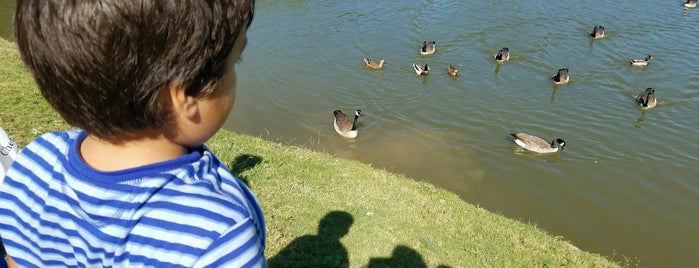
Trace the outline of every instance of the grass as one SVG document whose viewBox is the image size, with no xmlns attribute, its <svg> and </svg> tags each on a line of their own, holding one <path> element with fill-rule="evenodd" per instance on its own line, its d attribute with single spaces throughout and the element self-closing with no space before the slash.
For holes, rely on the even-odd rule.
<svg viewBox="0 0 699 268">
<path fill-rule="evenodd" d="M 0 39 L 0 89 L 2 93 L 0 97 L 1 110 L 0 115 L 0 126 L 14 138 L 18 144 L 23 145 L 27 143 L 38 135 L 52 130 L 65 129 L 69 127 L 51 108 L 48 104 L 41 96 L 31 75 L 27 72 L 22 63 L 17 50 L 13 43 Z"/>
<path fill-rule="evenodd" d="M 533 225 L 509 219 L 464 202 L 457 195 L 424 182 L 420 182 L 354 161 L 337 158 L 331 155 L 220 130 L 207 144 L 227 165 L 230 169 L 249 185 L 262 205 L 267 223 L 267 255 L 271 267 L 541 267 L 560 266 L 583 267 L 615 267 L 620 266 L 599 255 L 583 251 L 564 240 L 550 235 Z M 0 115 L 0 125 L 22 146 L 41 133 L 69 128 L 50 108 L 40 95 L 31 77 L 22 66 L 14 44 L 0 39 L 0 101 L 3 105 L 3 111 Z"/>
</svg>

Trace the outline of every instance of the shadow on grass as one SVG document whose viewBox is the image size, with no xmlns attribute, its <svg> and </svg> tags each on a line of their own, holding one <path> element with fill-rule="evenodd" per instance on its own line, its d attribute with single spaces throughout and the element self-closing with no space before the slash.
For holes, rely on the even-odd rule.
<svg viewBox="0 0 699 268">
<path fill-rule="evenodd" d="M 306 235 L 296 238 L 276 255 L 268 260 L 268 267 L 349 267 L 348 253 L 346 248 L 342 245 L 339 239 L 346 235 L 354 221 L 352 215 L 343 211 L 333 211 L 326 214 L 319 222 L 317 235 Z"/>
<path fill-rule="evenodd" d="M 371 258 L 368 264 L 364 267 L 371 268 L 383 268 L 400 267 L 423 268 L 427 268 L 427 265 L 424 261 L 420 253 L 408 246 L 403 245 L 399 245 L 394 248 L 391 256 L 388 258 Z M 441 264 L 436 267 L 439 268 L 451 268 L 450 266 Z"/>
<path fill-rule="evenodd" d="M 369 268 L 408 267 L 422 268 L 426 268 L 427 266 L 422 257 L 417 251 L 407 246 L 401 245 L 395 247 L 390 258 L 371 258 L 369 262 L 366 267 Z"/>
<path fill-rule="evenodd" d="M 239 174 L 253 168 L 262 161 L 262 158 L 258 156 L 246 154 L 242 154 L 237 156 L 229 166 L 231 167 L 231 173 L 245 183 L 249 187 L 250 187 L 249 183 L 246 177 Z"/>
</svg>

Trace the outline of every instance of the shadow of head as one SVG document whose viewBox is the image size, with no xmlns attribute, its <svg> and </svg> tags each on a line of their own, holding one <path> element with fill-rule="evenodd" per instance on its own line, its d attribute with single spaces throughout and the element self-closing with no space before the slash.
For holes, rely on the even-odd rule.
<svg viewBox="0 0 699 268">
<path fill-rule="evenodd" d="M 257 165 L 262 162 L 262 158 L 258 156 L 246 154 L 241 154 L 234 158 L 233 163 L 229 165 L 231 168 L 231 173 L 243 181 L 246 185 L 250 186 L 248 181 L 246 177 L 240 174 L 244 172 L 253 168 Z"/>
<path fill-rule="evenodd" d="M 354 220 L 351 214 L 343 211 L 332 211 L 325 215 L 320 221 L 318 227 L 318 235 L 323 237 L 334 238 L 338 239 L 344 236 L 348 233 L 351 226 Z"/>
<path fill-rule="evenodd" d="M 368 268 L 389 267 L 416 267 L 418 268 L 427 267 L 420 253 L 413 249 L 407 246 L 403 245 L 397 245 L 394 249 L 390 258 L 371 258 L 369 263 L 367 266 Z"/>
<path fill-rule="evenodd" d="M 268 260 L 269 267 L 349 267 L 349 261 L 347 249 L 341 243 L 340 238 L 347 234 L 354 220 L 351 214 L 343 211 L 331 211 L 324 216 L 319 222 L 317 235 L 310 234 L 295 238 L 295 239 L 274 256 Z"/>
</svg>

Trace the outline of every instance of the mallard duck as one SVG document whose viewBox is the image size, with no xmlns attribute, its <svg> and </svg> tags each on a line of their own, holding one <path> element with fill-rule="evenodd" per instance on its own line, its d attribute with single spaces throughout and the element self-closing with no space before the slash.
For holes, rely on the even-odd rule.
<svg viewBox="0 0 699 268">
<path fill-rule="evenodd" d="M 509 49 L 506 47 L 504 47 L 500 50 L 499 50 L 495 57 L 495 59 L 496 61 L 501 63 L 509 60 Z"/>
<path fill-rule="evenodd" d="M 420 52 L 423 55 L 427 55 L 432 54 L 435 52 L 436 48 L 436 42 L 434 41 L 429 41 L 431 42 L 425 41 L 424 41 L 421 49 Z"/>
<path fill-rule="evenodd" d="M 656 91 L 652 88 L 648 88 L 638 97 L 637 101 L 642 107 L 643 109 L 647 109 L 654 108 L 657 104 L 657 102 L 654 91 Z"/>
<path fill-rule="evenodd" d="M 688 0 L 684 3 L 684 7 L 687 7 L 692 8 L 696 7 L 697 3 L 697 0 Z"/>
<path fill-rule="evenodd" d="M 452 64 L 451 63 L 448 67 L 447 71 L 450 76 L 454 77 L 458 76 L 458 69 L 456 69 L 456 67 Z"/>
<path fill-rule="evenodd" d="M 556 152 L 563 149 L 566 144 L 564 140 L 560 138 L 556 138 L 549 143 L 543 139 L 536 136 L 524 133 L 511 133 L 510 135 L 514 138 L 514 142 L 521 147 L 528 150 L 539 153 L 551 153 Z"/>
<path fill-rule="evenodd" d="M 552 77 L 552 81 L 553 80 L 555 84 L 563 84 L 568 83 L 569 79 L 568 71 L 570 71 L 566 68 L 562 68 L 558 70 L 557 74 Z"/>
<path fill-rule="evenodd" d="M 413 64 L 413 68 L 417 75 L 425 76 L 429 74 L 430 67 L 426 64 L 422 67 L 414 63 Z"/>
<path fill-rule="evenodd" d="M 629 64 L 633 66 L 646 66 L 648 65 L 650 60 L 653 59 L 651 55 L 647 55 L 645 59 L 633 59 L 629 61 Z"/>
<path fill-rule="evenodd" d="M 386 60 L 382 59 L 379 61 L 378 62 L 374 60 L 367 58 L 362 59 L 364 60 L 366 67 L 368 67 L 374 69 L 380 69 L 382 68 L 385 61 Z"/>
<path fill-rule="evenodd" d="M 358 132 L 356 125 L 357 120 L 361 114 L 361 110 L 355 110 L 355 115 L 354 120 L 350 120 L 341 110 L 335 110 L 333 113 L 334 117 L 334 121 L 333 123 L 335 131 L 340 135 L 347 138 L 357 138 Z"/>
<path fill-rule="evenodd" d="M 604 27 L 599 25 L 595 26 L 594 26 L 593 30 L 590 34 L 593 39 L 596 39 L 603 38 L 605 34 Z"/>
</svg>

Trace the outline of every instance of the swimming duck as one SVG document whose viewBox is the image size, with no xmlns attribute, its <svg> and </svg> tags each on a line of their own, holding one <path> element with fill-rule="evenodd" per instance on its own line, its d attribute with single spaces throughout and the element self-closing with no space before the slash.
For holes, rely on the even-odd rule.
<svg viewBox="0 0 699 268">
<path fill-rule="evenodd" d="M 496 61 L 501 63 L 509 60 L 509 49 L 506 47 L 504 47 L 500 50 L 499 50 L 495 57 L 495 59 Z"/>
<path fill-rule="evenodd" d="M 429 41 L 431 42 L 425 41 L 424 41 L 421 49 L 420 52 L 423 55 L 427 55 L 432 54 L 435 52 L 436 48 L 436 42 L 434 41 Z"/>
<path fill-rule="evenodd" d="M 697 4 L 697 0 L 687 0 L 685 4 L 684 2 L 684 7 L 687 7 L 692 8 L 696 7 Z"/>
<path fill-rule="evenodd" d="M 510 135 L 514 138 L 514 142 L 521 147 L 528 150 L 539 153 L 551 153 L 556 152 L 563 149 L 566 144 L 564 140 L 560 138 L 556 138 L 549 143 L 543 139 L 536 136 L 524 133 L 511 133 Z"/>
<path fill-rule="evenodd" d="M 429 74 L 430 67 L 426 64 L 422 67 L 414 63 L 413 62 L 413 67 L 417 75 L 425 76 Z"/>
<path fill-rule="evenodd" d="M 603 26 L 597 25 L 598 26 L 594 26 L 593 30 L 590 34 L 593 39 L 596 39 L 603 38 L 605 34 Z"/>
<path fill-rule="evenodd" d="M 451 63 L 448 67 L 447 71 L 450 76 L 454 77 L 458 76 L 458 69 L 456 69 L 456 67 L 452 64 Z"/>
<path fill-rule="evenodd" d="M 563 84 L 568 83 L 569 79 L 568 71 L 570 71 L 566 68 L 562 68 L 558 70 L 557 74 L 552 77 L 552 81 L 553 80 L 555 84 Z"/>
<path fill-rule="evenodd" d="M 651 55 L 647 55 L 645 59 L 633 59 L 629 61 L 629 64 L 633 66 L 647 66 L 652 58 L 652 56 Z"/>
<path fill-rule="evenodd" d="M 380 69 L 382 68 L 385 61 L 386 60 L 382 59 L 379 61 L 378 62 L 374 60 L 367 58 L 365 58 L 363 59 L 367 67 L 374 69 Z"/>
<path fill-rule="evenodd" d="M 654 108 L 657 104 L 657 102 L 653 88 L 648 88 L 638 97 L 637 101 L 642 107 L 643 109 L 647 109 Z"/>
<path fill-rule="evenodd" d="M 360 109 L 355 110 L 355 116 L 353 121 L 349 119 L 346 114 L 339 110 L 335 110 L 333 113 L 334 117 L 334 121 L 333 123 L 335 131 L 340 135 L 347 138 L 356 138 L 358 133 L 357 129 L 356 124 L 358 117 L 362 114 Z"/>
</svg>

